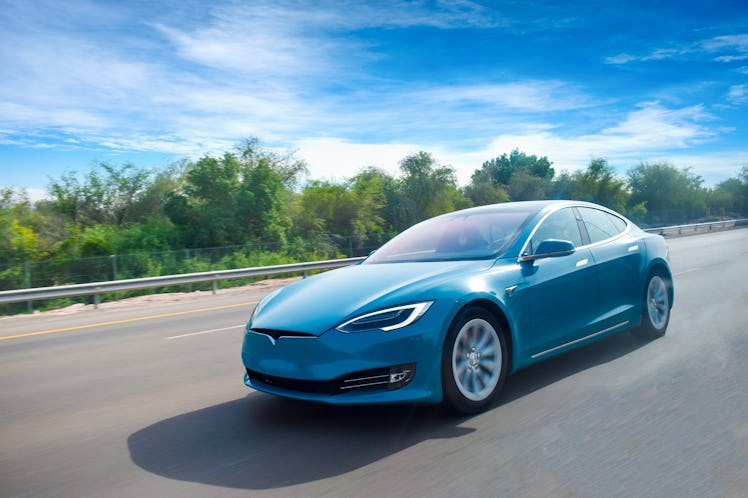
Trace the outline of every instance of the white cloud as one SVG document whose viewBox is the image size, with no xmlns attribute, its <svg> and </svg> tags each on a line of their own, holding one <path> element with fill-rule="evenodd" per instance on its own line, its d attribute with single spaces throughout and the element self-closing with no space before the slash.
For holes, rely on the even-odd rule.
<svg viewBox="0 0 748 498">
<path fill-rule="evenodd" d="M 48 194 L 47 189 L 39 188 L 27 188 L 26 191 L 31 202 L 35 202 L 44 199 L 48 198 Z"/>
<path fill-rule="evenodd" d="M 173 44 L 179 57 L 207 66 L 244 74 L 249 77 L 286 76 L 326 76 L 332 69 L 344 67 L 349 73 L 356 70 L 356 59 L 363 61 L 379 56 L 372 52 L 373 48 L 349 36 L 359 30 L 373 28 L 401 28 L 423 26 L 444 29 L 467 27 L 493 27 L 510 23 L 506 18 L 499 19 L 486 13 L 486 9 L 478 4 L 467 0 L 439 2 L 436 8 L 424 2 L 395 1 L 380 3 L 361 1 L 347 1 L 343 9 L 338 1 L 320 1 L 309 4 L 296 1 L 261 0 L 250 2 L 213 6 L 197 27 L 174 25 L 165 19 L 151 24 Z"/>
<path fill-rule="evenodd" d="M 414 93 L 412 97 L 422 101 L 427 105 L 440 104 L 474 105 L 476 104 L 493 106 L 497 108 L 535 112 L 547 112 L 577 109 L 593 105 L 589 98 L 576 91 L 564 82 L 551 80 L 527 80 L 501 84 L 491 84 L 443 86 Z"/>
<path fill-rule="evenodd" d="M 374 166 L 384 170 L 394 176 L 399 175 L 399 162 L 408 155 L 417 152 L 423 148 L 413 144 L 381 144 L 349 142 L 343 139 L 329 137 L 327 138 L 310 138 L 298 141 L 294 145 L 298 151 L 297 156 L 305 160 L 309 168 L 310 178 L 334 181 L 343 181 L 354 176 L 365 167 Z"/>
<path fill-rule="evenodd" d="M 713 133 L 698 123 L 712 119 L 710 115 L 706 113 L 701 105 L 687 107 L 680 109 L 667 109 L 656 102 L 641 104 L 639 110 L 630 113 L 623 122 L 603 130 L 598 136 L 605 137 L 605 143 L 611 143 L 619 139 L 625 139 L 627 148 L 634 148 L 640 150 L 648 150 L 660 148 L 681 148 L 689 146 L 711 136 Z"/>
<path fill-rule="evenodd" d="M 604 59 L 605 64 L 625 64 L 639 60 L 642 60 L 641 57 L 632 55 L 627 53 L 623 53 L 615 56 L 610 56 Z"/>
<path fill-rule="evenodd" d="M 743 104 L 748 103 L 748 85 L 735 85 L 730 87 L 729 91 L 727 96 L 729 101 L 735 104 Z"/>
<path fill-rule="evenodd" d="M 715 37 L 687 44 L 682 44 L 669 48 L 658 48 L 647 54 L 641 55 L 635 55 L 624 53 L 603 59 L 606 64 L 627 64 L 631 62 L 642 62 L 669 59 L 717 54 L 723 54 L 713 57 L 713 61 L 725 63 L 748 59 L 748 34 L 735 34 Z"/>
<path fill-rule="evenodd" d="M 529 154 L 544 155 L 554 162 L 557 169 L 575 170 L 585 167 L 592 158 L 603 157 L 612 162 L 630 164 L 672 150 L 687 149 L 712 137 L 712 132 L 698 123 L 709 118 L 700 106 L 687 107 L 682 109 L 667 109 L 656 103 L 646 103 L 637 110 L 630 113 L 619 123 L 594 133 L 575 136 L 563 136 L 551 129 L 532 131 L 528 133 L 503 135 L 496 137 L 486 149 L 480 152 L 485 160 L 517 148 Z"/>
<path fill-rule="evenodd" d="M 713 186 L 729 178 L 737 176 L 740 172 L 741 168 L 748 165 L 748 151 L 744 150 L 723 150 L 719 151 L 707 152 L 700 154 L 676 153 L 653 156 L 647 160 L 652 161 L 667 161 L 680 168 L 689 167 L 693 168 L 696 174 L 702 177 L 707 185 Z"/>
<path fill-rule="evenodd" d="M 717 62 L 723 62 L 727 63 L 731 62 L 736 61 L 748 60 L 748 54 L 744 54 L 740 55 L 734 55 L 720 56 L 713 59 Z"/>
<path fill-rule="evenodd" d="M 377 166 L 394 175 L 399 175 L 399 161 L 408 155 L 421 150 L 430 151 L 439 162 L 454 167 L 460 184 L 468 184 L 472 173 L 486 161 L 517 149 L 528 154 L 549 157 L 557 171 L 565 170 L 572 171 L 586 167 L 593 158 L 602 157 L 623 170 L 640 162 L 672 157 L 679 160 L 685 158 L 695 162 L 700 156 L 669 156 L 670 151 L 686 150 L 712 136 L 712 132 L 698 123 L 711 118 L 700 106 L 669 110 L 656 103 L 646 103 L 626 116 L 620 123 L 591 134 L 575 136 L 562 136 L 558 129 L 546 124 L 522 127 L 515 133 L 497 135 L 483 145 L 468 151 L 454 149 L 442 144 L 425 143 L 413 144 L 382 144 L 354 143 L 338 138 L 307 139 L 297 142 L 298 156 L 308 162 L 311 178 L 322 178 L 340 181 L 354 176 L 361 168 L 371 165 Z M 715 165 L 705 158 L 697 163 L 713 170 Z"/>
<path fill-rule="evenodd" d="M 323 74 L 330 68 L 333 61 L 329 56 L 329 44 L 318 38 L 293 33 L 291 29 L 276 22 L 243 24 L 240 20 L 222 20 L 212 26 L 191 31 L 160 24 L 153 25 L 174 44 L 177 55 L 190 61 L 258 79 L 282 75 L 298 75 Z"/>
<path fill-rule="evenodd" d="M 720 36 L 698 42 L 698 46 L 702 47 L 705 50 L 711 52 L 727 48 L 735 49 L 739 52 L 744 53 L 748 52 L 748 34 L 737 34 L 733 35 L 728 35 Z"/>
</svg>

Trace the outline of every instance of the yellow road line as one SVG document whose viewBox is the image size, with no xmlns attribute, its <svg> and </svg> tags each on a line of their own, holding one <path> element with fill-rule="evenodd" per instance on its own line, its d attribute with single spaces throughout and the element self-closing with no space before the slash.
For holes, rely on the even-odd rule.
<svg viewBox="0 0 748 498">
<path fill-rule="evenodd" d="M 258 301 L 227 305 L 176 312 L 112 321 L 83 325 L 54 329 L 2 337 L 0 337 L 0 341 L 29 337 L 34 336 L 45 335 L 76 330 L 128 323 L 191 314 L 212 311 L 256 304 Z"/>
</svg>

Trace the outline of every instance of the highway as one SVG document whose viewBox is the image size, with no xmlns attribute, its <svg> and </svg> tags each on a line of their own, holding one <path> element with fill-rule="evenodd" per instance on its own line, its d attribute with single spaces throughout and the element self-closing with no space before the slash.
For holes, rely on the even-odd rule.
<svg viewBox="0 0 748 498">
<path fill-rule="evenodd" d="M 625 332 L 512 375 L 492 409 L 473 417 L 457 417 L 433 406 L 333 407 L 284 400 L 250 390 L 243 385 L 240 353 L 243 325 L 263 291 L 237 292 L 63 314 L 43 314 L 0 319 L 0 496 L 126 497 L 143 496 L 389 496 L 731 497 L 748 497 L 748 229 L 670 239 L 677 297 L 666 337 L 647 343 Z"/>
</svg>

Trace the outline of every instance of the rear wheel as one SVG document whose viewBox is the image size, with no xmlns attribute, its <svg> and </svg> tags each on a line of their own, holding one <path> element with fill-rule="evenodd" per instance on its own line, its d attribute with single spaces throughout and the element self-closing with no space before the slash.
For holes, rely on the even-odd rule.
<svg viewBox="0 0 748 498">
<path fill-rule="evenodd" d="M 501 327 L 491 313 L 480 307 L 468 307 L 461 312 L 453 322 L 445 342 L 442 358 L 442 382 L 445 401 L 454 409 L 463 413 L 476 413 L 488 405 L 495 397 L 503 385 L 506 376 L 507 362 L 506 342 Z"/>
<path fill-rule="evenodd" d="M 645 339 L 655 339 L 663 336 L 668 326 L 670 314 L 670 296 L 668 286 L 668 282 L 663 276 L 656 274 L 651 274 L 647 283 L 644 300 L 642 314 L 642 322 L 640 326 L 632 331 L 637 335 Z"/>
</svg>

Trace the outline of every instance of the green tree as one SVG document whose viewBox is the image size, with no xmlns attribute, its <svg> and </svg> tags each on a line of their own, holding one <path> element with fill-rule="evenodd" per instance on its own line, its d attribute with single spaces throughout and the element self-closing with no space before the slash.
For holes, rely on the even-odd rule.
<svg viewBox="0 0 748 498">
<path fill-rule="evenodd" d="M 434 158 L 427 152 L 421 151 L 403 159 L 400 164 L 400 168 L 403 174 L 399 184 L 398 195 L 394 201 L 398 204 L 395 211 L 394 228 L 400 231 L 422 220 L 448 212 L 468 207 L 473 203 L 463 196 L 457 186 L 454 169 L 446 166 L 440 166 Z"/>
<path fill-rule="evenodd" d="M 385 210 L 388 188 L 392 187 L 393 179 L 380 170 L 373 168 L 367 168 L 344 183 L 334 183 L 326 181 L 313 181 L 305 186 L 298 202 L 294 219 L 294 233 L 308 241 L 315 241 L 337 247 L 337 251 L 348 254 L 365 254 L 370 250 L 379 246 L 391 236 L 393 231 L 385 220 Z"/>
<path fill-rule="evenodd" d="M 519 171 L 524 171 L 531 176 L 549 180 L 553 178 L 555 171 L 552 167 L 552 163 L 544 156 L 539 158 L 534 155 L 528 155 L 515 148 L 509 155 L 505 154 L 485 162 L 480 170 L 477 170 L 474 175 L 485 176 L 479 179 L 488 179 L 495 183 L 506 185 L 510 184 L 512 176 Z"/>
<path fill-rule="evenodd" d="M 285 243 L 292 222 L 287 209 L 285 193 L 287 189 L 283 172 L 273 168 L 270 158 L 260 158 L 252 165 L 244 165 L 243 177 L 239 199 L 239 210 L 240 222 L 246 227 L 249 237 L 275 242 L 281 244 Z"/>
<path fill-rule="evenodd" d="M 116 166 L 103 162 L 91 169 L 84 177 L 82 183 L 75 172 L 63 174 L 59 180 L 51 180 L 48 190 L 52 197 L 55 210 L 66 218 L 68 222 L 83 226 L 91 226 L 104 223 L 106 224 L 123 225 L 137 220 L 133 217 L 133 207 L 137 202 L 140 195 L 148 188 L 152 175 L 151 171 L 137 168 L 131 164 Z"/>
<path fill-rule="evenodd" d="M 183 231 L 185 244 L 189 247 L 200 247 L 221 246 L 242 243 L 247 235 L 247 229 L 242 225 L 238 216 L 238 197 L 241 191 L 240 172 L 240 164 L 234 155 L 227 153 L 219 158 L 207 156 L 188 166 L 185 177 L 183 193 L 174 193 L 167 201 L 165 210 L 170 219 Z"/>
<path fill-rule="evenodd" d="M 16 191 L 10 188 L 0 188 L 0 264 L 12 263 L 37 260 L 48 256 L 51 244 L 49 240 L 44 236 L 45 220 L 39 213 L 35 211 L 25 191 Z"/>
<path fill-rule="evenodd" d="M 147 186 L 138 196 L 131 209 L 131 213 L 132 219 L 142 222 L 152 217 L 162 218 L 166 218 L 164 207 L 172 194 L 183 190 L 184 179 L 188 161 L 182 160 L 156 172 Z"/>
<path fill-rule="evenodd" d="M 615 170 L 602 158 L 592 159 L 586 170 L 569 174 L 564 171 L 554 183 L 557 198 L 580 200 L 597 203 L 623 213 L 625 212 L 629 195 L 624 180 L 616 178 Z"/>
<path fill-rule="evenodd" d="M 546 192 L 549 190 L 550 183 L 547 179 L 533 175 L 528 170 L 519 170 L 513 173 L 509 184 L 507 188 L 509 197 L 512 201 L 522 201 L 546 199 L 548 196 Z"/>
<path fill-rule="evenodd" d="M 338 184 L 325 181 L 313 181 L 304 187 L 302 193 L 299 212 L 296 221 L 296 229 L 298 234 L 307 239 L 317 238 L 327 234 L 348 235 L 353 234 L 353 221 L 357 216 L 358 208 L 354 194 L 351 189 L 349 184 Z"/>
<path fill-rule="evenodd" d="M 651 224 L 662 224 L 681 223 L 698 219 L 706 214 L 706 190 L 702 185 L 704 181 L 689 168 L 678 169 L 666 162 L 658 163 L 642 163 L 628 171 L 628 183 L 631 193 L 628 205 L 633 206 L 642 203 L 646 206 L 647 212 L 646 221 Z"/>
<path fill-rule="evenodd" d="M 234 152 L 229 152 L 218 158 L 207 156 L 185 166 L 185 173 L 180 189 L 168 196 L 164 209 L 169 218 L 182 231 L 184 244 L 190 247 L 204 247 L 243 244 L 251 240 L 259 239 L 281 245 L 285 243 L 291 223 L 288 201 L 297 176 L 306 169 L 304 163 L 289 156 L 280 156 L 261 148 L 255 139 L 250 139 Z"/>
<path fill-rule="evenodd" d="M 466 189 L 466 194 L 475 202 L 483 204 L 497 202 L 544 199 L 548 197 L 551 187 L 551 181 L 555 174 L 552 164 L 545 156 L 541 157 L 526 154 L 515 149 L 509 155 L 505 154 L 483 163 L 482 167 L 474 172 L 471 178 L 471 183 Z"/>
<path fill-rule="evenodd" d="M 723 216 L 748 216 L 748 167 L 743 167 L 740 174 L 736 177 L 728 179 L 718 184 L 715 188 L 710 190 L 707 197 L 707 202 L 712 215 Z"/>
<path fill-rule="evenodd" d="M 353 234 L 357 236 L 359 240 L 378 246 L 393 234 L 392 224 L 387 220 L 387 199 L 392 196 L 396 188 L 396 183 L 394 179 L 383 171 L 373 167 L 365 169 L 350 180 L 357 208 L 356 216 L 352 221 Z"/>
<path fill-rule="evenodd" d="M 500 184 L 496 184 L 490 181 L 474 181 L 463 189 L 464 195 L 471 200 L 473 204 L 477 206 L 495 204 L 509 202 L 510 198 L 505 186 Z"/>
</svg>

